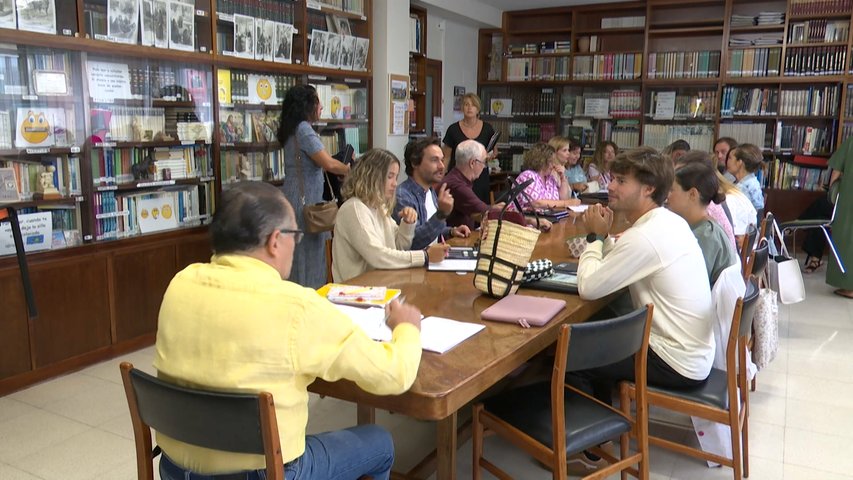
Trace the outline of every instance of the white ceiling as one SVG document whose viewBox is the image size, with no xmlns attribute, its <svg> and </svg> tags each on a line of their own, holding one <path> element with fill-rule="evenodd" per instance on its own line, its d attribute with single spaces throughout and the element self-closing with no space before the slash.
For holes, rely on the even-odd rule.
<svg viewBox="0 0 853 480">
<path fill-rule="evenodd" d="M 527 0 L 523 1 L 515 0 L 477 0 L 479 3 L 486 4 L 498 9 L 506 11 L 553 7 L 606 3 L 613 3 L 621 0 Z"/>
</svg>

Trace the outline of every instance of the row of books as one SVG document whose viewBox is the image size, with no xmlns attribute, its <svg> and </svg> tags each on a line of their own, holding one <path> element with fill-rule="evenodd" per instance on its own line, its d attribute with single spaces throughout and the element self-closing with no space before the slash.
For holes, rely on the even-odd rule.
<svg viewBox="0 0 853 480">
<path fill-rule="evenodd" d="M 846 117 L 853 117 L 853 84 L 847 84 L 847 90 L 845 98 L 844 115 Z"/>
<path fill-rule="evenodd" d="M 544 54 L 567 53 L 571 53 L 571 39 L 547 41 L 540 42 L 513 44 L 509 44 L 507 48 L 507 55 L 529 55 Z"/>
<path fill-rule="evenodd" d="M 557 111 L 559 99 L 558 95 L 552 87 L 532 90 L 513 90 L 509 92 L 502 92 L 498 93 L 488 90 L 484 90 L 482 98 L 485 113 L 493 115 L 497 115 L 500 113 L 510 113 L 514 115 L 555 115 Z M 511 112 L 496 112 L 491 110 L 492 105 L 491 101 L 493 97 L 507 98 L 511 100 Z"/>
<path fill-rule="evenodd" d="M 48 166 L 54 167 L 53 176 L 53 184 L 62 196 L 81 195 L 79 156 L 69 157 L 40 157 L 41 163 L 19 162 L 11 160 L 4 160 L 5 168 L 10 168 L 14 171 L 15 179 L 15 187 L 21 200 L 30 200 L 37 191 L 41 174 L 47 171 Z"/>
<path fill-rule="evenodd" d="M 260 74 L 226 69 L 217 69 L 217 89 L 219 102 L 226 105 L 237 104 L 254 104 L 277 105 L 282 102 L 290 88 L 298 84 L 298 78 L 294 76 L 271 73 Z"/>
<path fill-rule="evenodd" d="M 759 48 L 755 49 L 734 49 L 729 51 L 729 61 L 727 73 L 728 77 L 757 77 L 778 76 L 780 70 L 781 48 Z"/>
<path fill-rule="evenodd" d="M 828 183 L 830 170 L 826 168 L 822 168 L 808 167 L 775 158 L 769 162 L 767 167 L 768 173 L 765 177 L 766 181 L 765 187 L 779 189 L 798 189 L 802 190 L 815 191 L 819 190 Z"/>
<path fill-rule="evenodd" d="M 414 15 L 410 15 L 409 26 L 410 31 L 409 48 L 410 52 L 422 53 L 422 24 L 419 17 L 413 14 Z"/>
<path fill-rule="evenodd" d="M 842 128 L 841 137 L 841 142 L 845 141 L 849 137 L 853 136 L 853 123 L 845 123 Z"/>
<path fill-rule="evenodd" d="M 818 87 L 812 86 L 803 89 L 789 90 L 782 90 L 780 97 L 779 114 L 785 116 L 833 116 L 837 115 L 840 98 L 840 87 L 837 85 Z"/>
<path fill-rule="evenodd" d="M 13 149 L 13 130 L 10 113 L 8 110 L 0 110 L 0 149 Z"/>
<path fill-rule="evenodd" d="M 642 71 L 643 53 L 610 53 L 587 56 L 578 56 L 574 57 L 573 74 L 573 80 L 628 80 L 640 78 Z"/>
<path fill-rule="evenodd" d="M 199 225 L 208 222 L 213 211 L 211 190 L 209 182 L 196 185 L 187 185 L 175 190 L 124 194 L 111 191 L 99 192 L 93 195 L 95 218 L 95 240 L 118 239 L 158 231 Z"/>
<path fill-rule="evenodd" d="M 556 134 L 555 126 L 551 123 L 515 122 L 500 120 L 492 123 L 496 131 L 501 133 L 502 145 L 511 147 L 516 146 L 527 146 L 534 143 L 548 140 Z"/>
<path fill-rule="evenodd" d="M 90 114 L 93 136 L 101 141 L 134 141 L 138 142 L 153 141 L 157 133 L 166 131 L 165 109 L 157 107 L 130 107 L 118 105 L 103 105 L 90 110 Z"/>
<path fill-rule="evenodd" d="M 598 134 L 598 138 L 605 140 L 614 142 L 621 149 L 634 148 L 639 146 L 640 135 L 639 122 L 636 120 L 618 120 L 614 122 L 609 120 L 599 121 L 597 126 Z"/>
<path fill-rule="evenodd" d="M 763 115 L 772 116 L 778 115 L 779 101 L 779 90 L 772 88 L 755 88 L 732 86 L 727 86 L 723 88 L 723 94 L 721 108 L 721 115 L 724 117 L 741 116 L 759 116 Z"/>
<path fill-rule="evenodd" d="M 568 80 L 570 77 L 570 57 L 546 57 L 524 58 L 511 58 L 507 59 L 507 81 Z"/>
<path fill-rule="evenodd" d="M 848 37 L 850 22 L 849 20 L 840 20 L 830 21 L 826 19 L 819 19 L 793 23 L 789 24 L 788 44 L 831 42 L 846 42 Z"/>
<path fill-rule="evenodd" d="M 849 13 L 853 7 L 853 0 L 791 0 L 791 11 L 792 15 L 814 15 L 840 13 Z"/>
<path fill-rule="evenodd" d="M 804 125 L 785 125 L 780 122 L 777 124 L 776 139 L 776 148 L 783 151 L 789 150 L 793 152 L 806 154 L 821 153 L 828 153 L 834 148 L 834 132 L 830 129 Z"/>
<path fill-rule="evenodd" d="M 739 144 L 748 143 L 764 148 L 772 143 L 772 134 L 768 142 L 768 123 L 738 122 L 729 122 L 719 124 L 719 137 L 730 137 L 735 139 Z"/>
<path fill-rule="evenodd" d="M 238 14 L 285 23 L 293 24 L 295 19 L 295 2 L 276 0 L 217 0 L 216 8 L 218 13 L 231 14 Z"/>
<path fill-rule="evenodd" d="M 717 90 L 708 90 L 689 93 L 682 93 L 673 91 L 667 92 L 651 92 L 649 105 L 648 116 L 654 119 L 669 119 L 702 118 L 717 114 Z"/>
<path fill-rule="evenodd" d="M 310 0 L 306 3 L 309 9 L 319 9 L 323 7 L 330 7 L 337 10 L 360 15 L 364 15 L 364 0 Z"/>
<path fill-rule="evenodd" d="M 784 23 L 785 13 L 780 11 L 767 11 L 762 13 L 761 11 L 759 15 L 743 14 L 733 14 L 731 17 L 731 27 L 743 27 L 761 25 L 779 25 Z"/>
<path fill-rule="evenodd" d="M 231 150 L 221 151 L 222 184 L 224 185 L 244 180 L 258 180 L 273 181 L 282 180 L 285 175 L 285 167 L 284 163 L 285 157 L 283 149 L 261 152 L 243 152 Z"/>
<path fill-rule="evenodd" d="M 748 46 L 760 46 L 781 45 L 783 42 L 782 33 L 769 33 L 771 34 L 766 34 L 755 37 L 737 36 L 731 36 L 729 39 L 729 47 Z"/>
<path fill-rule="evenodd" d="M 137 147 L 92 149 L 90 156 L 92 177 L 95 186 L 107 186 L 130 183 L 134 181 L 132 167 L 149 159 L 155 162 L 157 168 L 157 177 L 145 181 L 155 181 L 163 179 L 162 172 L 164 168 L 173 168 L 171 177 L 175 179 L 186 178 L 198 178 L 209 177 L 213 175 L 212 157 L 208 147 L 200 145 L 180 146 L 156 148 L 143 148 Z M 162 162 L 159 166 L 156 162 Z"/>
<path fill-rule="evenodd" d="M 37 95 L 43 92 L 35 83 L 34 71 L 59 71 L 64 72 L 66 81 L 71 78 L 71 61 L 68 53 L 52 51 L 28 52 L 19 52 L 15 49 L 3 48 L 0 52 L 0 94 L 15 95 Z M 70 85 L 65 86 L 71 94 Z"/>
<path fill-rule="evenodd" d="M 640 117 L 641 113 L 640 107 L 642 96 L 641 91 L 635 90 L 619 89 L 608 92 L 589 92 L 574 97 L 574 115 L 580 115 L 591 116 L 601 118 L 603 117 L 612 118 Z"/>
<path fill-rule="evenodd" d="M 688 142 L 693 149 L 710 151 L 712 147 L 715 137 L 713 125 L 700 123 L 701 124 L 647 124 L 643 125 L 643 144 L 661 150 L 676 140 L 682 139 Z"/>
<path fill-rule="evenodd" d="M 841 75 L 846 71 L 847 46 L 829 46 L 827 47 L 819 47 L 789 48 L 786 52 L 784 71 L 784 75 L 789 76 L 836 75 Z"/>
<path fill-rule="evenodd" d="M 649 54 L 648 69 L 648 78 L 653 79 L 705 78 L 715 78 L 719 76 L 720 68 L 720 51 L 690 51 L 668 52 L 653 52 Z"/>
<path fill-rule="evenodd" d="M 131 95 L 139 97 L 150 96 L 158 96 L 161 89 L 168 85 L 176 85 L 178 76 L 176 70 L 165 65 L 153 65 L 135 66 L 129 66 L 128 70 L 130 77 L 130 91 Z"/>
<path fill-rule="evenodd" d="M 621 17 L 605 17 L 601 19 L 601 29 L 618 28 L 628 28 L 641 27 L 645 26 L 645 16 L 625 16 Z"/>
</svg>

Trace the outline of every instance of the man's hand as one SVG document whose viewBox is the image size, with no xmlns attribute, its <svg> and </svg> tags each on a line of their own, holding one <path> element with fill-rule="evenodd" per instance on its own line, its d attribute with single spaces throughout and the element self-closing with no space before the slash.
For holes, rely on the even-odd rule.
<svg viewBox="0 0 853 480">
<path fill-rule="evenodd" d="M 468 238 L 471 233 L 470 228 L 466 225 L 462 225 L 455 227 L 451 228 L 451 236 L 453 237 Z"/>
<path fill-rule="evenodd" d="M 392 300 L 386 307 L 386 312 L 388 316 L 386 323 L 392 331 L 399 325 L 403 323 L 408 323 L 413 325 L 420 330 L 421 322 L 421 313 L 419 309 L 409 304 L 401 304 L 396 300 Z"/>
<path fill-rule="evenodd" d="M 582 218 L 587 232 L 604 236 L 608 235 L 613 221 L 613 211 L 599 204 L 593 204 L 585 211 Z"/>
<path fill-rule="evenodd" d="M 446 217 L 450 215 L 453 209 L 454 204 L 454 200 L 450 192 L 447 188 L 447 184 L 442 184 L 439 189 L 437 193 L 437 207 L 440 212 Z"/>
<path fill-rule="evenodd" d="M 417 218 L 418 216 L 416 210 L 411 207 L 404 207 L 399 213 L 400 219 L 408 224 L 413 224 L 417 222 Z"/>
<path fill-rule="evenodd" d="M 432 245 L 427 248 L 427 254 L 429 263 L 437 263 L 443 261 L 446 257 L 450 247 L 449 245 L 441 243 L 437 243 Z"/>
</svg>

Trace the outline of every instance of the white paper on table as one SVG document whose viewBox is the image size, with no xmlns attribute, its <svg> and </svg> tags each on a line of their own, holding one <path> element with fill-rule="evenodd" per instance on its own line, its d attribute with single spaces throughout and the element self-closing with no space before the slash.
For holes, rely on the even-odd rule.
<svg viewBox="0 0 853 480">
<path fill-rule="evenodd" d="M 589 205 L 583 204 L 585 205 L 574 205 L 567 207 L 572 211 L 578 213 L 582 213 L 586 211 L 588 209 Z"/>
<path fill-rule="evenodd" d="M 433 271 L 449 271 L 472 272 L 475 270 L 477 262 L 476 257 L 471 259 L 445 259 L 441 262 L 428 264 L 428 270 Z"/>
</svg>

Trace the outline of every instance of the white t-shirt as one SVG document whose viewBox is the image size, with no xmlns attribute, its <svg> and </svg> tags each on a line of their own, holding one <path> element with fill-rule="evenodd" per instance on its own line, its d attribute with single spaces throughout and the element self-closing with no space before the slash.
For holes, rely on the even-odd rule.
<svg viewBox="0 0 853 480">
<path fill-rule="evenodd" d="M 715 343 L 713 332 L 714 313 L 708 277 L 702 252 L 689 226 L 683 218 L 660 206 L 648 212 L 639 219 L 615 241 L 608 237 L 605 246 L 600 242 L 592 242 L 580 257 L 578 272 L 579 293 L 582 298 L 597 299 L 624 288 L 629 287 L 633 305 L 638 308 L 650 303 L 654 305 L 650 342 L 651 347 L 667 364 L 684 377 L 696 380 L 707 379 L 714 359 Z"/>
<path fill-rule="evenodd" d="M 426 215 L 425 220 L 429 220 L 437 211 L 436 201 L 432 188 L 427 189 L 425 199 L 425 207 Z M 437 243 L 438 237 L 432 241 L 430 245 Z"/>
<path fill-rule="evenodd" d="M 748 197 L 738 191 L 732 192 L 726 194 L 726 203 L 732 215 L 732 225 L 735 236 L 745 235 L 750 224 L 756 225 L 757 219 L 757 212 Z"/>
</svg>

